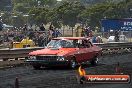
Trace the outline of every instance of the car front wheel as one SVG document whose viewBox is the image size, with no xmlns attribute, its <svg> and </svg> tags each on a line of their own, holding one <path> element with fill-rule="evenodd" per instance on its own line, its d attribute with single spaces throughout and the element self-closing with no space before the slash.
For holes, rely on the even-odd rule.
<svg viewBox="0 0 132 88">
<path fill-rule="evenodd" d="M 70 60 L 70 68 L 75 69 L 77 67 L 77 63 L 75 59 L 71 59 L 73 60 Z"/>
<path fill-rule="evenodd" d="M 94 66 L 98 64 L 98 57 L 97 56 L 92 60 L 90 61 L 91 65 L 93 65 Z"/>
</svg>

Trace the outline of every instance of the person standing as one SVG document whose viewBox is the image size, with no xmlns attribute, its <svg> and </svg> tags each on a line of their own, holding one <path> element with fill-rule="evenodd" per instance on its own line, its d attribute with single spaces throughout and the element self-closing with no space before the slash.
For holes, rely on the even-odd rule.
<svg viewBox="0 0 132 88">
<path fill-rule="evenodd" d="M 0 30 L 1 32 L 3 28 L 3 24 L 1 20 L 0 22 Z"/>
<path fill-rule="evenodd" d="M 116 30 L 115 33 L 115 42 L 119 42 L 119 31 Z"/>
<path fill-rule="evenodd" d="M 54 29 L 52 25 L 52 23 L 49 27 L 49 35 L 52 39 L 53 37 L 53 35 Z"/>
<path fill-rule="evenodd" d="M 26 23 L 23 28 L 23 30 L 25 33 L 28 29 Z"/>
<path fill-rule="evenodd" d="M 43 22 L 40 27 L 40 31 L 45 31 L 45 26 L 44 28 Z"/>
</svg>

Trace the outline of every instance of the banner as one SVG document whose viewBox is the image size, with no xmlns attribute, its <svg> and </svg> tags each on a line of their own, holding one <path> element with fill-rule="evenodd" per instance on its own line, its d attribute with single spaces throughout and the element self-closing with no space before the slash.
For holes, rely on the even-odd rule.
<svg viewBox="0 0 132 88">
<path fill-rule="evenodd" d="M 115 31 L 113 30 L 127 31 L 132 31 L 132 19 L 130 18 L 126 19 L 103 19 L 101 20 L 102 32 L 110 32 L 108 31 L 112 30 Z"/>
</svg>

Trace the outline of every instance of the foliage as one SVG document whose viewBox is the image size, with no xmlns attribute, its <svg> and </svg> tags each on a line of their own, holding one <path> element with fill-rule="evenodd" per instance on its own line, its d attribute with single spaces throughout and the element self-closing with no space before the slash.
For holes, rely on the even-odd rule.
<svg viewBox="0 0 132 88">
<path fill-rule="evenodd" d="M 92 8 L 88 8 L 85 10 L 81 12 L 83 13 L 79 14 L 79 16 L 80 20 L 85 23 L 86 23 L 92 27 L 93 28 L 102 26 L 100 24 L 100 20 L 103 19 L 107 18 L 110 19 L 117 19 L 124 18 L 128 18 L 130 17 L 132 12 L 131 13 L 130 8 L 132 8 L 132 1 L 127 2 L 123 1 L 119 3 L 107 2 L 99 4 L 97 4 L 91 7 Z"/>
<path fill-rule="evenodd" d="M 48 9 L 44 8 L 35 8 L 37 7 L 33 8 L 29 11 L 30 19 L 28 20 L 32 20 L 36 21 L 36 24 L 43 23 L 47 23 L 46 14 L 50 11 Z"/>
<path fill-rule="evenodd" d="M 103 3 L 98 3 L 90 6 L 86 5 L 86 0 L 63 0 L 62 2 L 58 2 L 55 0 L 12 0 L 13 2 L 13 12 L 21 18 L 17 18 L 22 22 L 26 22 L 27 19 L 31 24 L 34 23 L 38 24 L 42 23 L 46 23 L 45 24 L 50 22 L 55 25 L 53 26 L 59 27 L 63 25 L 66 25 L 73 26 L 77 23 L 80 23 L 85 24 L 90 26 L 94 29 L 95 28 L 100 27 L 100 20 L 106 18 L 113 19 L 128 18 L 132 16 L 132 1 L 130 0 L 123 0 L 120 2 L 116 0 L 98 0 L 93 0 L 93 2 L 91 3 L 101 2 Z M 25 17 L 21 16 L 25 14 L 27 14 L 30 16 L 27 18 L 23 18 Z M 7 15 L 3 18 L 6 18 L 5 20 L 6 22 L 10 22 L 6 17 L 10 15 Z M 19 12 L 23 12 L 22 14 L 18 14 Z M 42 1 L 40 2 L 38 4 L 38 1 Z M 2 0 L 3 2 L 5 1 L 3 0 Z M 10 18 L 11 20 L 11 17 Z"/>
<path fill-rule="evenodd" d="M 81 11 L 85 10 L 85 7 L 79 2 L 74 2 L 68 3 L 70 2 L 64 2 L 61 6 L 57 7 L 55 11 L 56 11 L 57 14 L 59 19 L 63 24 L 72 26 L 76 25 L 74 24 L 77 23 L 78 19 L 78 15 L 82 12 Z"/>
</svg>

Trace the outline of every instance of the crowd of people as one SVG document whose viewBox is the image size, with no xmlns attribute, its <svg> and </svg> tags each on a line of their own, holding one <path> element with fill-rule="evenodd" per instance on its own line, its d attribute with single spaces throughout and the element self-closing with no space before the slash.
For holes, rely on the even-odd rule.
<svg viewBox="0 0 132 88">
<path fill-rule="evenodd" d="M 103 43 L 102 38 L 99 36 L 93 35 L 93 33 L 90 27 L 88 26 L 89 27 L 82 28 L 82 31 L 81 36 L 84 37 L 91 37 L 91 42 L 94 43 Z"/>
<path fill-rule="evenodd" d="M 25 23 L 24 27 L 17 29 L 13 28 L 15 29 L 4 30 L 0 31 L 0 44 L 8 43 L 9 44 L 13 42 L 21 42 L 23 39 L 28 37 L 29 39 L 33 40 L 36 46 L 38 46 L 42 47 L 46 45 L 51 39 L 52 38 L 56 37 L 61 36 L 61 33 L 57 30 L 55 29 L 53 25 L 50 25 L 49 29 L 47 29 L 45 28 L 43 23 L 39 26 L 39 30 L 34 29 L 31 27 L 30 27 L 26 24 Z"/>
<path fill-rule="evenodd" d="M 44 47 L 51 39 L 59 36 L 63 36 L 60 32 L 59 30 L 58 30 L 51 24 L 47 30 L 42 22 L 42 24 L 37 28 L 32 28 L 32 24 L 30 27 L 26 24 L 22 27 L 18 29 L 15 28 L 7 30 L 8 29 L 4 30 L 6 29 L 0 31 L 0 45 L 5 43 L 10 44 L 13 42 L 20 42 L 24 39 L 28 38 L 32 40 L 33 40 L 33 41 L 35 44 L 35 46 Z M 92 38 L 92 42 L 95 43 L 102 42 L 101 38 L 97 36 L 93 35 L 93 34 L 90 27 L 89 26 L 84 28 L 83 27 L 81 34 L 82 37 L 90 37 Z"/>
</svg>

